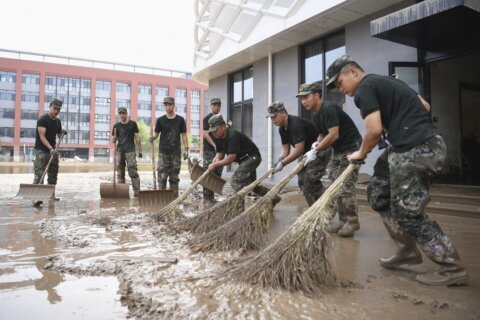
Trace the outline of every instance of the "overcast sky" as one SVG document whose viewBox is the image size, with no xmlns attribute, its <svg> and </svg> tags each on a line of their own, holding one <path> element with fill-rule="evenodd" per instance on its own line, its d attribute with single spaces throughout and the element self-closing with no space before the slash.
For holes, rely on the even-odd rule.
<svg viewBox="0 0 480 320">
<path fill-rule="evenodd" d="M 2 17 L 2 30 L 0 38 L 0 49 L 5 49 L 34 52 L 140 65 L 191 72 L 193 68 L 193 48 L 194 0 L 3 0 L 1 5 Z"/>
</svg>

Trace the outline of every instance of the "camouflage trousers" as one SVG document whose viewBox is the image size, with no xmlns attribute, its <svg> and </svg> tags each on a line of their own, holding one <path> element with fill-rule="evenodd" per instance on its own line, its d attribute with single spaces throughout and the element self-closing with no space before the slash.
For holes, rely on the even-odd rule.
<svg viewBox="0 0 480 320">
<path fill-rule="evenodd" d="M 118 183 L 126 183 L 125 176 L 125 170 L 127 167 L 129 177 L 131 178 L 133 191 L 137 193 L 140 189 L 140 178 L 137 169 L 136 152 L 129 152 L 117 151 L 116 157 L 117 159 L 117 175 Z"/>
<path fill-rule="evenodd" d="M 170 184 L 170 189 L 174 189 L 178 195 L 179 176 L 181 165 L 181 154 L 167 154 L 159 153 L 158 166 L 158 181 L 160 189 L 166 189 L 167 181 L 168 180 Z"/>
<path fill-rule="evenodd" d="M 325 190 L 322 183 L 321 178 L 325 174 L 327 166 L 331 156 L 331 149 L 327 149 L 322 151 L 317 154 L 317 158 L 314 160 L 309 162 L 298 174 L 298 185 L 303 193 L 306 200 L 309 206 L 311 206 L 322 195 Z"/>
<path fill-rule="evenodd" d="M 355 185 L 358 179 L 359 167 L 348 177 L 344 184 L 341 192 L 335 200 L 336 212 L 338 212 L 339 220 L 344 222 L 351 221 L 358 221 L 358 209 L 357 205 Z M 350 163 L 346 157 L 357 149 L 351 150 L 341 153 L 333 153 L 328 165 L 329 178 L 332 182 L 336 180 L 347 167 Z"/>
<path fill-rule="evenodd" d="M 33 184 L 39 184 L 41 177 L 43 174 L 50 158 L 50 153 L 42 150 L 35 150 L 34 169 L 34 179 Z M 53 157 L 51 164 L 48 169 L 48 177 L 47 181 L 49 185 L 57 185 L 57 179 L 59 168 L 59 158 L 58 154 Z"/>
<path fill-rule="evenodd" d="M 377 211 L 390 231 L 403 237 L 414 239 L 419 247 L 429 259 L 439 264 L 452 263 L 458 258 L 458 253 L 449 237 L 445 234 L 438 223 L 430 219 L 425 212 L 425 208 L 430 199 L 429 188 L 435 175 L 441 171 L 446 155 L 446 148 L 442 137 L 438 135 L 428 139 L 423 143 L 406 152 L 400 153 L 393 152 L 389 146 L 378 159 L 374 168 L 374 174 L 367 190 L 368 200 L 373 209 Z"/>
<path fill-rule="evenodd" d="M 231 181 L 231 185 L 233 190 L 237 192 L 246 186 L 250 184 L 256 180 L 256 168 L 258 167 L 262 160 L 260 156 L 255 156 L 247 159 L 241 162 L 239 166 L 232 176 Z"/>
<path fill-rule="evenodd" d="M 203 152 L 203 168 L 207 170 L 208 167 L 212 162 L 216 154 L 215 151 L 205 150 Z M 213 200 L 214 198 L 214 192 L 204 187 L 203 188 L 203 198 L 209 200 Z M 219 166 L 213 173 L 219 177 L 221 177 L 222 172 L 223 168 Z"/>
</svg>

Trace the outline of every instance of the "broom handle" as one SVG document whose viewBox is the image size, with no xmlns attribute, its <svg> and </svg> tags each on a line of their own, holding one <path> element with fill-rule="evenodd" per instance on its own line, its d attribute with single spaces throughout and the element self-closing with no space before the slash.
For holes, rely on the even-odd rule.
<svg viewBox="0 0 480 320">
<path fill-rule="evenodd" d="M 113 173 L 113 186 L 114 192 L 115 194 L 116 186 L 116 171 L 117 167 L 116 154 L 116 141 L 114 144 L 114 163 L 113 168 L 114 166 Z M 113 131 L 113 136 L 116 137 L 116 129 L 114 126 Z"/>
<path fill-rule="evenodd" d="M 177 203 L 181 203 L 193 190 L 196 186 L 200 183 L 208 176 L 209 172 L 207 169 L 196 181 L 192 183 L 190 187 L 186 190 L 178 197 L 176 201 Z"/>
<path fill-rule="evenodd" d="M 52 154 L 42 175 L 39 181 L 39 184 L 43 184 L 44 182 L 44 178 L 55 155 L 56 154 Z M 64 133 L 62 132 L 59 138 L 59 141 L 54 150 L 57 151 L 62 140 L 64 136 Z"/>
<path fill-rule="evenodd" d="M 157 190 L 157 185 L 155 173 L 155 155 L 154 157 L 155 151 L 155 147 L 154 142 L 151 142 L 152 156 L 152 164 L 153 180 L 154 190 Z M 153 126 L 150 133 L 152 134 L 149 136 L 153 136 Z"/>
<path fill-rule="evenodd" d="M 267 194 L 270 193 L 276 195 L 293 177 L 295 175 L 303 168 L 307 158 L 304 156 L 301 161 L 297 164 L 291 172 L 273 187 L 272 188 Z"/>
</svg>

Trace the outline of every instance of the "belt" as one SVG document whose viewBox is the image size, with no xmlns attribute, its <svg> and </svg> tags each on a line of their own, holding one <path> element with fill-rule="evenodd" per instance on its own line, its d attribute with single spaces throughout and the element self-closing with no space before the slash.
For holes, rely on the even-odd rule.
<svg viewBox="0 0 480 320">
<path fill-rule="evenodd" d="M 257 159 L 261 159 L 261 156 L 258 154 L 249 155 L 251 154 L 245 154 L 245 155 L 240 158 L 239 158 L 237 162 L 240 164 L 245 161 L 251 159 L 255 160 Z"/>
</svg>

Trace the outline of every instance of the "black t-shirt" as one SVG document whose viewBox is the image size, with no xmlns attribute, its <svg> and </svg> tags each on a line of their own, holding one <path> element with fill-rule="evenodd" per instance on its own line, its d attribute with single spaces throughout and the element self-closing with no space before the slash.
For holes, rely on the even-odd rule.
<svg viewBox="0 0 480 320">
<path fill-rule="evenodd" d="M 35 149 L 44 151 L 49 152 L 48 147 L 44 145 L 40 138 L 38 131 L 38 127 L 42 127 L 46 128 L 46 133 L 45 135 L 51 146 L 55 149 L 56 143 L 56 135 L 60 133 L 62 129 L 61 122 L 60 118 L 51 119 L 49 115 L 45 114 L 38 119 L 36 129 Z"/>
<path fill-rule="evenodd" d="M 137 124 L 135 121 L 130 120 L 124 124 L 121 122 L 116 123 L 113 128 L 116 129 L 116 133 L 118 140 L 117 145 L 118 151 L 129 152 L 135 152 L 135 146 L 134 139 L 135 133 L 138 133 L 139 131 Z M 113 129 L 111 134 L 114 135 Z"/>
<path fill-rule="evenodd" d="M 203 129 L 204 131 L 208 131 L 210 128 L 208 121 L 208 120 L 215 114 L 211 113 L 204 117 L 203 122 Z M 213 148 L 210 144 L 210 143 L 203 139 L 203 145 L 204 151 L 208 151 L 215 152 L 214 146 Z M 210 132 L 209 134 L 210 136 L 215 143 L 216 143 L 215 138 Z"/>
<path fill-rule="evenodd" d="M 392 144 L 394 152 L 405 152 L 420 144 L 430 137 L 437 134 L 430 117 L 430 114 L 424 107 L 415 91 L 402 81 L 392 77 L 369 74 L 362 79 L 356 91 L 354 100 L 361 113 L 361 117 L 365 118 L 371 113 L 379 110 L 383 127 L 387 130 L 387 139 Z"/>
<path fill-rule="evenodd" d="M 361 140 L 361 136 L 353 121 L 338 105 L 325 101 L 324 101 L 319 112 L 314 114 L 313 120 L 317 127 L 321 135 L 325 136 L 329 133 L 328 129 L 335 127 L 339 127 L 339 137 L 331 146 L 335 153 L 340 153 L 352 150 L 352 148 L 359 147 Z"/>
<path fill-rule="evenodd" d="M 161 153 L 170 154 L 181 153 L 180 136 L 181 133 L 186 133 L 186 124 L 184 118 L 178 115 L 177 115 L 172 119 L 167 118 L 165 115 L 157 119 L 155 128 L 155 132 L 160 133 L 159 149 Z"/>
<path fill-rule="evenodd" d="M 317 140 L 319 134 L 316 125 L 312 122 L 302 118 L 296 116 L 288 115 L 288 128 L 279 127 L 279 131 L 281 138 L 282 145 L 289 144 L 294 147 L 297 144 L 305 140 L 305 148 L 303 153 L 305 153 L 311 149 L 311 145 Z"/>
<path fill-rule="evenodd" d="M 227 155 L 232 154 L 236 154 L 236 162 L 241 162 L 249 156 L 260 156 L 259 150 L 255 144 L 244 134 L 234 129 L 228 128 L 227 134 L 225 138 L 216 140 L 216 152 L 223 152 Z"/>
</svg>

